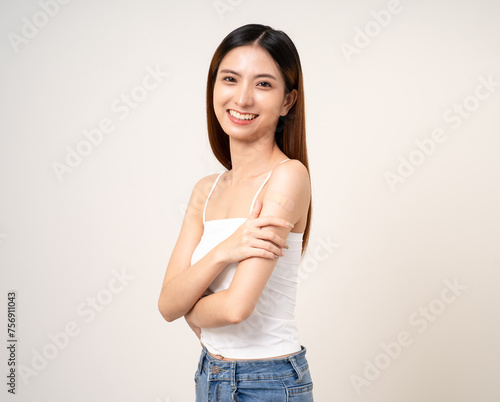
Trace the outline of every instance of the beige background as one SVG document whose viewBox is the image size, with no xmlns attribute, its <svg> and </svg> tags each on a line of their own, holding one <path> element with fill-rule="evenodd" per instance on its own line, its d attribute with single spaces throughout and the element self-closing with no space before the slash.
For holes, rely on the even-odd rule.
<svg viewBox="0 0 500 402">
<path fill-rule="evenodd" d="M 192 400 L 199 345 L 182 320 L 167 324 L 157 310 L 157 297 L 193 184 L 202 176 L 223 170 L 209 150 L 205 124 L 205 82 L 210 58 L 223 37 L 237 27 L 254 21 L 288 32 L 300 52 L 305 80 L 308 140 L 314 208 L 309 252 L 302 264 L 297 315 L 303 344 L 307 346 L 317 401 L 423 402 L 498 402 L 500 360 L 498 306 L 500 255 L 499 173 L 500 43 L 500 3 L 492 0 L 474 1 L 260 1 L 241 0 L 155 1 L 71 1 L 48 14 L 38 2 L 24 0 L 0 5 L 0 106 L 0 296 L 5 340 L 7 291 L 17 290 L 17 363 L 34 371 L 18 378 L 16 400 L 33 402 L 80 401 L 182 402 Z M 68 153 L 78 147 L 86 155 L 58 178 L 52 165 L 63 166 Z M 83 131 L 99 128 L 106 129 L 101 142 L 88 146 Z M 7 373 L 7 349 L 1 346 L 0 371 Z M 141 101 L 125 107 L 123 93 Z M 416 143 L 426 144 L 432 154 L 426 156 Z M 150 70 L 168 73 L 153 80 Z M 52 357 L 44 365 L 37 353 Z M 121 283 L 114 279 L 123 270 L 126 274 Z M 8 393 L 3 384 L 0 400 Z"/>
</svg>

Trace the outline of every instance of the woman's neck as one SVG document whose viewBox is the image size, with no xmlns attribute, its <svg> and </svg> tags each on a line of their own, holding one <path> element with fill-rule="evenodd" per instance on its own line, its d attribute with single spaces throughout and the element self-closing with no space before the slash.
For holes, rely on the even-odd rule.
<svg viewBox="0 0 500 402">
<path fill-rule="evenodd" d="M 240 141 L 230 137 L 230 149 L 232 166 L 231 171 L 231 181 L 234 183 L 239 183 L 259 176 L 269 171 L 278 163 L 286 157 L 272 138 L 272 142 L 263 140 L 258 140 L 251 143 L 247 141 Z"/>
</svg>

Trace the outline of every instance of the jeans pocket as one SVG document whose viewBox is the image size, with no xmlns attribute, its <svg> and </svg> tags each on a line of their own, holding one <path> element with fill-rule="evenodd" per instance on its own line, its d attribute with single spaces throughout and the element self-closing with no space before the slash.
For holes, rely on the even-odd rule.
<svg viewBox="0 0 500 402">
<path fill-rule="evenodd" d="M 287 390 L 288 401 L 303 402 L 313 402 L 313 383 L 312 382 L 298 386 L 292 387 L 288 387 Z"/>
<path fill-rule="evenodd" d="M 313 383 L 311 375 L 308 367 L 301 367 L 300 370 L 302 373 L 302 378 L 300 382 L 298 382 L 298 375 L 288 376 L 281 381 L 283 381 L 287 391 L 287 400 L 291 402 L 293 401 L 298 402 L 313 402 Z"/>
</svg>

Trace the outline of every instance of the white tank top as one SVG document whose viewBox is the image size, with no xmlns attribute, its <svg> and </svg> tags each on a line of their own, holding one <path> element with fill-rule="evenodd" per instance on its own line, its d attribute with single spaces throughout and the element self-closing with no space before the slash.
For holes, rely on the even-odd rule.
<svg viewBox="0 0 500 402">
<path fill-rule="evenodd" d="M 271 276 L 263 291 L 251 316 L 241 323 L 217 328 L 201 328 L 201 341 L 210 352 L 224 357 L 238 359 L 260 359 L 278 356 L 301 351 L 298 332 L 294 314 L 298 281 L 298 271 L 301 258 L 301 254 L 303 233 L 290 232 L 286 240 L 290 248 L 285 250 L 285 256 L 279 258 Z M 224 172 L 221 172 L 214 183 L 206 201 L 203 213 L 204 233 L 192 256 L 191 265 L 196 263 L 218 244 L 232 234 L 247 218 L 230 218 L 205 221 L 205 212 L 208 201 L 219 179 Z M 236 271 L 238 263 L 231 263 L 225 267 L 210 285 L 207 293 L 217 292 L 228 288 Z M 251 213 L 258 194 L 271 176 L 271 171 L 256 193 L 250 208 Z"/>
</svg>

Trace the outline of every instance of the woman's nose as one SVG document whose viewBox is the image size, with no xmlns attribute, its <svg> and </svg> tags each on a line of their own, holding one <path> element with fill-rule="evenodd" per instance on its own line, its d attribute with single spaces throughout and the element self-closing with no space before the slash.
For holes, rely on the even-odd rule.
<svg viewBox="0 0 500 402">
<path fill-rule="evenodd" d="M 250 85 L 246 84 L 241 84 L 236 88 L 235 99 L 235 103 L 241 106 L 247 105 L 251 105 L 253 102 L 253 89 Z"/>
</svg>

